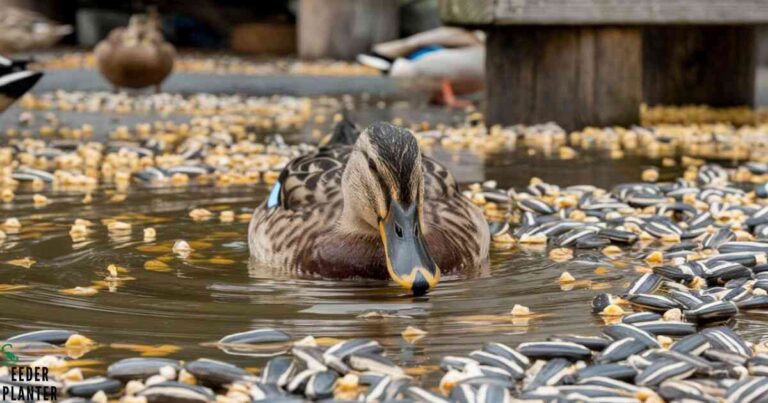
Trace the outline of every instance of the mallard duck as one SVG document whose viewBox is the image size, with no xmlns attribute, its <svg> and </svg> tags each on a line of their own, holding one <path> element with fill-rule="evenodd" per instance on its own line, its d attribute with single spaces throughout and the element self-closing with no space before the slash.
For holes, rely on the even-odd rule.
<svg viewBox="0 0 768 403">
<path fill-rule="evenodd" d="M 484 34 L 451 27 L 441 27 L 405 38 L 375 45 L 371 53 L 357 55 L 357 59 L 360 63 L 380 70 L 407 88 L 431 92 L 435 101 L 454 107 L 464 107 L 468 105 L 467 101 L 457 99 L 455 95 L 472 93 L 482 90 L 485 84 L 485 57 Z"/>
<path fill-rule="evenodd" d="M 416 138 L 409 130 L 387 123 L 374 123 L 357 136 L 336 132 L 328 144 L 311 153 L 292 160 L 281 173 L 269 196 L 255 211 L 249 226 L 249 246 L 252 259 L 257 264 L 333 278 L 355 277 L 384 279 L 388 278 L 420 295 L 438 283 L 441 273 L 452 273 L 487 267 L 490 237 L 488 227 L 481 211 L 459 191 L 456 181 L 443 165 L 421 154 Z"/>
<path fill-rule="evenodd" d="M 159 25 L 159 19 L 155 13 L 147 15 L 133 15 L 127 28 L 117 28 L 110 32 L 109 36 L 98 44 L 94 51 L 99 69 L 105 78 L 118 90 L 122 87 L 139 88 L 154 86 L 156 91 L 160 92 L 160 85 L 172 71 L 176 52 L 172 45 L 164 41 Z"/>
<path fill-rule="evenodd" d="M 21 61 L 11 60 L 4 57 L 0 56 L 0 112 L 4 111 L 37 83 L 42 76 L 42 73 L 28 70 L 26 70 L 26 61 Z"/>
</svg>

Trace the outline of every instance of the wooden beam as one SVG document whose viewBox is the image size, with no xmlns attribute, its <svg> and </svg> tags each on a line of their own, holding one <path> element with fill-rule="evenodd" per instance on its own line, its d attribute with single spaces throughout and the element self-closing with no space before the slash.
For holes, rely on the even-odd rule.
<svg viewBox="0 0 768 403">
<path fill-rule="evenodd" d="M 642 90 L 642 31 L 638 28 L 596 27 L 569 27 L 512 26 L 508 27 L 493 27 L 489 30 L 486 61 L 486 113 L 489 124 L 532 124 L 554 121 L 568 130 L 579 129 L 588 125 L 606 126 L 613 125 L 630 125 L 638 122 Z"/>
<path fill-rule="evenodd" d="M 398 38 L 399 32 L 399 2 L 391 0 L 301 0 L 299 5 L 298 22 L 298 48 L 300 57 L 310 59 L 323 58 L 354 59 L 357 54 L 370 50 L 373 44 Z"/>
<path fill-rule="evenodd" d="M 445 23 L 452 24 L 534 25 L 598 25 L 602 24 L 637 25 L 655 24 L 664 25 L 693 24 L 702 25 L 747 24 L 768 23 L 768 1 L 762 0 L 494 0 L 441 0 L 441 15 Z"/>
<path fill-rule="evenodd" d="M 440 0 L 439 5 L 439 11 L 442 21 L 444 22 L 462 25 L 486 25 L 493 22 L 496 5 L 496 0 Z"/>
<path fill-rule="evenodd" d="M 753 106 L 755 99 L 756 60 L 756 28 L 751 26 L 693 27 L 649 27 L 644 30 L 644 101 L 652 106 L 661 104 L 670 105 L 703 104 L 714 106 L 736 106 L 740 105 Z"/>
</svg>

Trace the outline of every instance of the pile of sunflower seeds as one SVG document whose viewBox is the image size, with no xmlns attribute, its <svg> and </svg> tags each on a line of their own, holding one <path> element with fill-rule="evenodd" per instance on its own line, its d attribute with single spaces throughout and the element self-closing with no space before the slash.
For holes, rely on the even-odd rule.
<svg viewBox="0 0 768 403">
<path fill-rule="evenodd" d="M 445 373 L 436 390 L 420 386 L 399 366 L 384 354 L 383 346 L 371 339 L 349 339 L 324 349 L 306 340 L 293 343 L 285 333 L 272 329 L 260 329 L 224 337 L 219 343 L 230 347 L 269 343 L 287 343 L 291 353 L 272 357 L 258 376 L 230 363 L 208 359 L 185 362 L 164 358 L 127 358 L 109 365 L 106 375 L 84 379 L 80 368 L 68 369 L 63 358 L 47 355 L 32 361 L 24 352 L 56 348 L 82 336 L 63 330 L 45 330 L 15 336 L 8 339 L 18 349 L 22 365 L 49 368 L 54 378 L 44 382 L 15 382 L 7 372 L 0 371 L 0 388 L 53 387 L 65 402 L 105 402 L 113 398 L 125 403 L 154 402 L 283 402 L 327 401 L 509 402 L 514 401 L 559 402 L 569 401 L 638 402 L 686 401 L 691 402 L 763 402 L 768 396 L 768 354 L 755 354 L 752 347 L 727 327 L 712 327 L 697 333 L 694 326 L 663 325 L 654 313 L 644 312 L 626 316 L 621 323 L 605 327 L 601 336 L 554 335 L 547 341 L 525 342 L 515 348 L 499 343 L 487 343 L 466 357 L 444 356 L 439 364 Z M 660 341 L 662 334 L 680 338 L 666 348 Z"/>
<path fill-rule="evenodd" d="M 348 339 L 325 348 L 309 338 L 294 342 L 289 335 L 275 329 L 261 329 L 224 336 L 217 344 L 225 351 L 247 351 L 255 345 L 273 344 L 283 345 L 286 352 L 271 359 L 257 375 L 229 363 L 204 358 L 186 362 L 162 358 L 128 358 L 111 364 L 105 375 L 85 379 L 60 357 L 24 355 L 28 351 L 83 344 L 82 336 L 63 330 L 41 331 L 10 337 L 24 365 L 49 367 L 56 376 L 49 383 L 71 402 L 119 400 L 123 402 L 386 401 L 465 402 L 535 401 L 540 402 L 585 401 L 622 402 L 763 402 L 768 400 L 768 349 L 764 343 L 748 343 L 731 328 L 741 311 L 768 309 L 768 210 L 765 183 L 734 182 L 739 170 L 747 169 L 754 175 L 764 175 L 768 170 L 762 164 L 749 164 L 735 170 L 713 165 L 697 167 L 695 176 L 668 183 L 643 182 L 622 184 L 608 192 L 591 186 L 558 187 L 535 180 L 522 192 L 498 190 L 492 183 L 472 187 L 469 196 L 479 204 L 495 203 L 494 211 L 505 210 L 510 220 L 492 223 L 494 239 L 508 237 L 521 244 L 534 243 L 586 252 L 620 246 L 621 253 L 634 253 L 644 258 L 649 267 L 619 295 L 597 294 L 592 303 L 593 312 L 611 318 L 598 336 L 554 335 L 543 341 L 524 342 L 515 347 L 491 342 L 464 356 L 443 356 L 439 363 L 444 373 L 438 386 L 421 385 L 386 354 L 384 348 L 373 339 Z M 11 381 L 0 369 L 0 386 L 18 387 L 26 385 Z"/>
</svg>

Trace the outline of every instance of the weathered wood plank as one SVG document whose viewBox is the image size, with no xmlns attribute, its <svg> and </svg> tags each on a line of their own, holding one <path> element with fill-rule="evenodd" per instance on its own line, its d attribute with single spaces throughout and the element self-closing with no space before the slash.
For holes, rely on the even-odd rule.
<svg viewBox="0 0 768 403">
<path fill-rule="evenodd" d="M 496 4 L 496 0 L 440 0 L 439 5 L 439 10 L 440 18 L 445 22 L 462 24 L 467 25 L 481 25 L 490 24 L 494 19 L 494 15 Z"/>
<path fill-rule="evenodd" d="M 298 49 L 300 58 L 325 58 L 353 59 L 359 53 L 369 51 L 373 44 L 398 38 L 399 32 L 399 2 L 388 0 L 301 0 L 299 5 L 298 22 Z"/>
<path fill-rule="evenodd" d="M 643 51 L 644 99 L 649 105 L 665 104 L 672 105 L 695 104 L 705 104 L 715 106 L 753 105 L 755 97 L 756 61 L 756 28 L 748 26 L 725 26 L 721 27 L 650 27 L 645 29 Z"/>
<path fill-rule="evenodd" d="M 614 125 L 618 122 L 629 123 L 638 123 L 639 108 L 642 98 L 643 83 L 642 64 L 642 48 L 643 44 L 642 33 L 641 29 L 615 28 L 598 28 L 595 37 L 595 73 L 593 81 L 595 94 L 594 109 L 595 117 L 594 121 L 600 124 Z"/>
<path fill-rule="evenodd" d="M 642 90 L 642 36 L 640 28 L 594 27 L 543 27 L 537 26 L 519 27 L 492 27 L 488 34 L 486 65 L 487 74 L 486 97 L 488 123 L 514 124 L 519 123 L 531 124 L 554 121 L 569 130 L 582 128 L 587 125 L 630 125 L 638 122 Z"/>
<path fill-rule="evenodd" d="M 768 22 L 768 1 L 762 0 L 495 0 L 495 6 L 492 12 L 487 11 L 489 0 L 475 2 L 471 0 L 441 0 L 441 10 L 451 10 L 441 14 L 444 22 L 454 24 L 529 25 L 533 24 L 560 25 L 619 24 L 741 24 L 755 24 Z"/>
</svg>

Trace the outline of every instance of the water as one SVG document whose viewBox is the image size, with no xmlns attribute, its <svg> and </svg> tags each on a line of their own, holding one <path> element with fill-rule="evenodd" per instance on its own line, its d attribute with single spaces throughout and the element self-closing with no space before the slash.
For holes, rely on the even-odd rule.
<svg viewBox="0 0 768 403">
<path fill-rule="evenodd" d="M 0 293 L 0 338 L 35 329 L 63 328 L 77 331 L 97 341 L 100 347 L 87 353 L 84 358 L 99 360 L 98 372 L 110 361 L 143 353 L 185 359 L 204 357 L 226 360 L 244 367 L 261 366 L 271 350 L 255 356 L 230 354 L 212 344 L 227 334 L 269 326 L 285 331 L 297 339 L 307 336 L 338 338 L 371 337 L 386 345 L 393 360 L 406 367 L 422 366 L 429 373 L 442 355 L 465 354 L 490 340 L 513 344 L 564 333 L 597 334 L 604 320 L 590 312 L 589 303 L 597 292 L 618 293 L 634 276 L 637 253 L 602 265 L 606 270 L 574 263 L 552 263 L 543 250 L 492 248 L 490 271 L 474 278 L 448 276 L 426 297 L 414 298 L 391 283 L 358 280 L 330 281 L 270 272 L 249 265 L 247 245 L 247 214 L 268 195 L 267 185 L 220 188 L 198 185 L 189 187 L 154 189 L 131 186 L 124 202 L 109 202 L 112 188 L 99 189 L 91 205 L 81 204 L 82 192 L 44 191 L 52 203 L 44 207 L 34 207 L 32 189 L 21 187 L 13 204 L 0 204 L 0 219 L 17 216 L 24 225 L 18 234 L 10 234 L 0 247 L 0 284 L 27 285 L 26 289 Z M 539 155 L 530 157 L 523 150 L 501 155 L 479 155 L 466 151 L 457 153 L 436 149 L 429 152 L 450 165 L 461 182 L 496 179 L 502 187 L 525 186 L 532 175 L 562 185 L 589 183 L 604 187 L 638 179 L 643 167 L 659 162 L 630 157 L 618 161 L 590 154 L 576 160 L 556 160 Z M 753 340 L 766 333 L 765 314 L 741 315 L 737 327 Z M 188 216 L 189 210 L 200 207 L 213 211 L 234 210 L 238 216 L 233 223 L 221 223 L 215 214 L 211 220 L 196 223 Z M 77 217 L 95 223 L 85 241 L 74 242 L 67 232 Z M 130 235 L 115 236 L 100 221 L 105 219 L 119 219 L 134 225 Z M 534 318 L 513 320 L 505 316 L 516 303 L 528 306 L 537 314 Z M 124 281 L 104 283 L 110 263 L 127 268 Z M 400 335 L 409 325 L 428 331 L 426 337 L 411 344 Z M 177 239 L 189 241 L 195 250 L 184 259 L 170 250 Z M 563 289 L 556 279 L 566 269 L 580 281 L 571 290 Z M 60 290 L 95 285 L 100 291 L 92 296 L 67 295 Z M 166 271 L 153 271 L 143 268 L 148 260 L 159 260 L 169 265 Z M 37 261 L 28 269 L 5 262 L 26 257 Z M 148 226 L 157 229 L 156 241 L 145 242 L 141 232 Z M 390 317 L 366 318 L 361 316 L 372 311 L 384 311 Z M 665 168 L 661 178 L 678 176 L 679 169 Z"/>
</svg>

